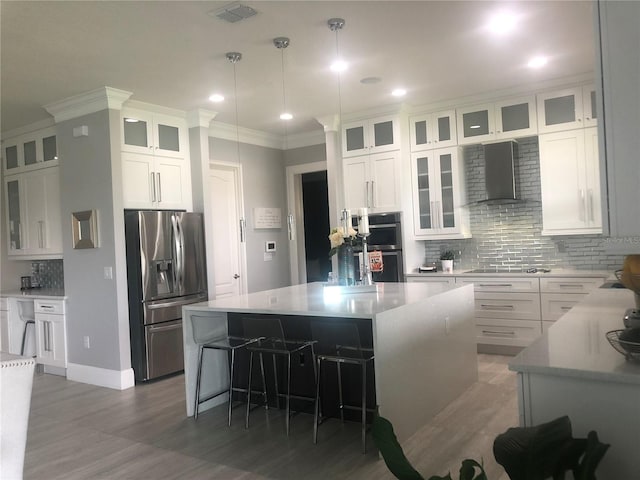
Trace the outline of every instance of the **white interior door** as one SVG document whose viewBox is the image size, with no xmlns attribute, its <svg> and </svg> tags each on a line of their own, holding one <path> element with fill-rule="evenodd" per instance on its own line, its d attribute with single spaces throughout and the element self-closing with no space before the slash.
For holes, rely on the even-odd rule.
<svg viewBox="0 0 640 480">
<path fill-rule="evenodd" d="M 212 229 L 212 244 L 209 248 L 209 252 L 213 252 L 213 262 L 215 289 L 215 298 L 220 298 L 238 295 L 244 292 L 246 288 L 242 258 L 240 231 L 241 205 L 239 174 L 237 168 L 231 166 L 217 165 L 210 165 L 210 221 Z"/>
</svg>

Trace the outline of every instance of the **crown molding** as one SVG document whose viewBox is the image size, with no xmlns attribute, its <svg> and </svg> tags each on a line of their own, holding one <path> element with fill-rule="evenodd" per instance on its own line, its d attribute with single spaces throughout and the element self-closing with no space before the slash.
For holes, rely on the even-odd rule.
<svg viewBox="0 0 640 480">
<path fill-rule="evenodd" d="M 113 109 L 120 110 L 123 104 L 133 93 L 105 86 L 88 92 L 70 97 L 44 106 L 45 110 L 53 116 L 56 123 L 68 120 L 107 109 Z"/>
<path fill-rule="evenodd" d="M 187 112 L 186 117 L 188 129 L 189 128 L 199 127 L 204 128 L 209 128 L 212 120 L 217 116 L 218 112 L 211 111 L 203 109 L 198 109 Z"/>
<path fill-rule="evenodd" d="M 149 103 L 136 100 L 127 100 L 123 108 L 127 110 L 137 110 L 152 113 L 182 118 L 186 118 L 187 114 L 184 110 L 177 109 Z"/>
<path fill-rule="evenodd" d="M 339 131 L 340 125 L 340 117 L 336 113 L 332 115 L 328 115 L 319 117 L 315 117 L 315 119 L 323 128 L 325 133 L 332 131 Z"/>
<path fill-rule="evenodd" d="M 234 141 L 238 140 L 243 143 L 270 148 L 284 150 L 325 143 L 323 132 L 307 132 L 299 134 L 287 136 L 285 143 L 285 137 L 243 127 L 239 127 L 229 124 L 220 122 L 212 121 L 209 130 L 209 136 L 226 140 Z"/>
<path fill-rule="evenodd" d="M 47 128 L 54 127 L 55 123 L 54 118 L 48 118 L 34 123 L 3 132 L 1 135 L 2 141 L 15 137 L 34 132 Z"/>
</svg>

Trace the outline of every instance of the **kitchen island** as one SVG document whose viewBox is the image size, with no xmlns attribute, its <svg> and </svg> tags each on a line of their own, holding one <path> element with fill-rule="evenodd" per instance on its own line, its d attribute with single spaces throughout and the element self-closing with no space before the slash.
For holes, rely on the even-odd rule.
<svg viewBox="0 0 640 480">
<path fill-rule="evenodd" d="M 595 473 L 599 479 L 625 479 L 638 478 L 640 460 L 637 454 L 640 437 L 640 363 L 628 361 L 610 345 L 605 335 L 608 331 L 624 328 L 623 317 L 626 309 L 634 307 L 633 293 L 625 289 L 596 289 L 561 318 L 545 333 L 510 362 L 509 369 L 518 372 L 518 386 L 520 421 L 521 426 L 533 426 L 567 414 L 572 422 L 574 437 L 586 438 L 588 431 L 595 430 L 598 434 L 600 441 L 611 445 Z"/>
<path fill-rule="evenodd" d="M 473 319 L 473 287 L 402 283 L 378 283 L 376 292 L 360 293 L 341 293 L 320 283 L 293 286 L 183 306 L 186 404 L 187 416 L 193 415 L 193 407 L 198 349 L 193 339 L 191 315 L 210 316 L 212 325 L 227 325 L 229 314 L 254 314 L 288 316 L 300 318 L 336 318 L 366 321 L 370 326 L 375 357 L 375 399 L 381 415 L 391 420 L 400 441 L 404 441 L 450 402 L 465 391 L 477 378 L 477 363 Z M 202 383 L 202 395 L 220 390 L 228 384 L 228 370 L 226 353 L 214 352 L 206 361 Z M 200 405 L 201 412 L 225 401 L 224 395 Z"/>
</svg>

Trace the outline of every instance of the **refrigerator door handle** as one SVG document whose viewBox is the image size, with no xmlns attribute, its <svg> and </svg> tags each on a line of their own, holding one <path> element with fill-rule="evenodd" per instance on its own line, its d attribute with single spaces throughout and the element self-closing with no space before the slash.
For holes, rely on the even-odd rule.
<svg viewBox="0 0 640 480">
<path fill-rule="evenodd" d="M 174 270 L 173 268 L 175 291 L 179 293 L 182 293 L 181 279 L 183 266 L 182 261 L 182 245 L 179 221 L 176 215 L 171 215 L 171 221 L 173 233 L 174 247 Z"/>
</svg>

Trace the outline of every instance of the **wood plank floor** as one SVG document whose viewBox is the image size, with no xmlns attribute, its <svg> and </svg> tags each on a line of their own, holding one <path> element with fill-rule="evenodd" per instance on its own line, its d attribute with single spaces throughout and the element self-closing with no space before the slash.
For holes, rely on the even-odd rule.
<svg viewBox="0 0 640 480">
<path fill-rule="evenodd" d="M 25 479 L 262 479 L 393 479 L 368 437 L 368 454 L 360 454 L 359 425 L 330 420 L 320 426 L 318 445 L 312 443 L 312 416 L 305 414 L 293 416 L 290 438 L 286 437 L 282 412 L 258 408 L 252 412 L 250 429 L 245 431 L 242 408 L 236 409 L 232 426 L 227 428 L 226 405 L 218 407 L 200 415 L 197 422 L 186 417 L 183 376 L 178 376 L 123 391 L 112 390 L 69 381 L 57 376 L 37 374 L 34 383 L 24 473 Z M 432 475 L 443 475 L 450 469 L 455 479 L 462 458 L 482 459 L 490 480 L 509 480 L 502 468 L 495 463 L 492 452 L 493 438 L 518 422 L 515 374 L 507 369 L 508 357 L 479 354 L 479 380 L 409 440 L 405 452 L 416 468 L 427 478 Z"/>
</svg>

